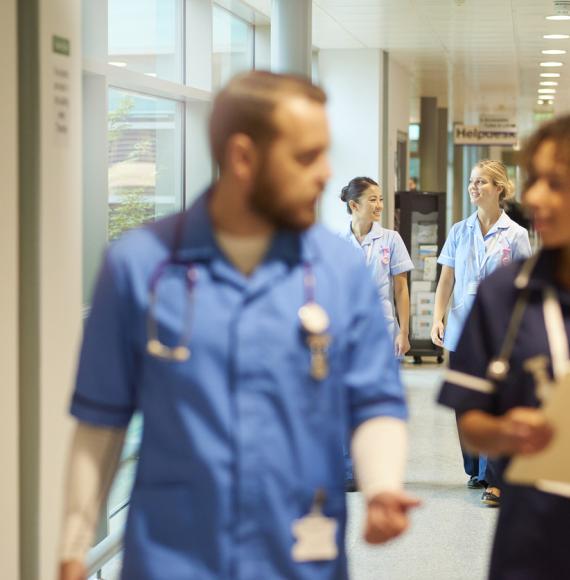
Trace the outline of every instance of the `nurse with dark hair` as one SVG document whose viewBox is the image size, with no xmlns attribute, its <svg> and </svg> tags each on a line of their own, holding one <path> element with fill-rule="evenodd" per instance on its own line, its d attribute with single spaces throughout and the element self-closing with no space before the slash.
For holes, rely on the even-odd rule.
<svg viewBox="0 0 570 580">
<path fill-rule="evenodd" d="M 351 219 L 344 237 L 362 252 L 366 263 L 377 287 L 381 305 L 393 345 L 395 357 L 402 358 L 410 348 L 409 337 L 409 299 L 407 273 L 414 267 L 401 236 L 397 232 L 381 227 L 380 222 L 383 209 L 383 193 L 378 183 L 369 177 L 354 177 L 342 190 L 340 198 L 345 204 Z M 353 475 L 351 458 L 345 446 L 345 474 L 347 491 L 354 491 L 358 488 Z"/>
<path fill-rule="evenodd" d="M 523 202 L 542 241 L 543 248 L 537 255 L 524 261 L 516 261 L 490 274 L 479 287 L 439 397 L 441 403 L 456 410 L 462 441 L 474 452 L 496 457 L 500 478 L 513 456 L 535 455 L 550 445 L 554 432 L 541 408 L 551 393 L 570 388 L 569 336 L 570 332 L 570 115 L 550 122 L 534 133 L 526 146 L 524 156 L 528 179 L 523 197 Z M 516 485 L 507 481 L 502 483 L 502 495 L 489 576 L 491 580 L 560 580 L 570 578 L 570 559 L 568 555 L 568 540 L 570 532 L 570 498 L 569 487 L 538 479 L 532 484 Z"/>
<path fill-rule="evenodd" d="M 378 183 L 369 177 L 355 177 L 342 189 L 341 200 L 346 203 L 346 209 L 352 219 L 345 235 L 346 239 L 363 252 L 367 264 L 374 278 L 390 333 L 393 338 L 395 355 L 401 359 L 410 349 L 409 336 L 409 296 L 407 274 L 414 266 L 403 241 L 398 232 L 381 227 L 380 221 L 384 205 L 383 193 Z"/>
</svg>

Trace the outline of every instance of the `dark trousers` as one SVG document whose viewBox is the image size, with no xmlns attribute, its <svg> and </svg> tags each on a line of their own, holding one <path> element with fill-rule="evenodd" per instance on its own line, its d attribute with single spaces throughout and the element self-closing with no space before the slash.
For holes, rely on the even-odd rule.
<svg viewBox="0 0 570 580">
<path fill-rule="evenodd" d="M 465 473 L 471 477 L 476 477 L 479 481 L 484 482 L 491 487 L 498 487 L 497 468 L 494 461 L 483 455 L 474 455 L 465 449 L 460 433 L 458 424 L 458 433 Z M 457 414 L 456 416 L 456 422 L 458 419 Z"/>
<path fill-rule="evenodd" d="M 456 418 L 460 445 L 463 459 L 464 470 L 469 477 L 476 477 L 479 481 L 484 482 L 491 487 L 498 487 L 497 467 L 494 461 L 483 455 L 474 455 L 467 451 L 464 445 L 460 434 L 457 413 Z M 449 351 L 450 366 L 452 366 L 454 355 L 454 351 Z"/>
</svg>

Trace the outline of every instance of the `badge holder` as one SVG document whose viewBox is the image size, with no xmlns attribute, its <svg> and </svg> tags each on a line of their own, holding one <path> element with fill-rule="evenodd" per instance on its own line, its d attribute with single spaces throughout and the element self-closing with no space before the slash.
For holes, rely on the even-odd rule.
<svg viewBox="0 0 570 580">
<path fill-rule="evenodd" d="M 336 538 L 338 523 L 336 519 L 325 516 L 323 512 L 323 507 L 326 500 L 326 492 L 322 489 L 317 489 L 311 509 L 308 515 L 294 521 L 292 527 L 292 532 L 296 540 L 292 548 L 292 559 L 296 562 L 328 561 L 335 560 L 338 556 L 338 549 Z"/>
<path fill-rule="evenodd" d="M 306 302 L 298 311 L 298 316 L 301 326 L 306 334 L 306 341 L 310 350 L 311 360 L 311 365 L 310 374 L 313 379 L 319 381 L 324 380 L 329 375 L 329 368 L 327 352 L 331 341 L 331 338 L 327 331 L 330 325 L 330 320 L 328 315 L 324 308 L 317 303 L 314 298 L 314 289 L 315 283 L 313 274 L 309 266 L 305 263 L 305 269 L 304 282 L 305 286 Z"/>
</svg>

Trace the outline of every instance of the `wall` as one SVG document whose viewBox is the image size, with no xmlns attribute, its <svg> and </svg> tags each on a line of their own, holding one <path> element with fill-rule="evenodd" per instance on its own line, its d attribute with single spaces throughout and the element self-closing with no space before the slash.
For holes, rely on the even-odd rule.
<svg viewBox="0 0 570 580">
<path fill-rule="evenodd" d="M 20 394 L 20 430 L 22 558 L 21 580 L 35 580 L 55 577 L 63 492 L 64 463 L 71 427 L 67 412 L 81 327 L 81 192 L 82 188 L 81 171 L 81 83 L 80 0 L 20 0 L 20 46 L 25 48 L 25 59 L 20 61 L 21 150 L 20 163 L 21 196 L 20 221 L 22 225 L 21 243 Z M 69 41 L 69 56 L 56 53 L 54 49 L 54 35 Z M 66 97 L 68 105 L 61 105 Z"/>
<path fill-rule="evenodd" d="M 2 384 L 0 390 L 0 455 L 3 469 L 0 484 L 0 557 L 3 578 L 19 579 L 19 517 L 18 424 L 18 219 L 18 158 L 17 47 L 17 0 L 3 0 L 0 10 L 0 68 L 3 78 L 0 87 L 0 128 L 0 150 L 0 174 L 2 178 L 2 210 L 0 214 L 0 311 L 0 367 L 2 371 Z"/>
<path fill-rule="evenodd" d="M 340 190 L 352 177 L 366 175 L 378 180 L 382 175 L 382 159 L 381 155 L 382 129 L 383 52 L 375 49 L 354 49 L 352 50 L 321 50 L 318 57 L 319 71 L 319 81 L 327 92 L 329 99 L 328 110 L 332 135 L 331 162 L 333 174 L 322 200 L 320 208 L 320 214 L 323 222 L 336 231 L 345 231 L 349 222 L 349 218 L 344 205 L 339 199 Z"/>
<path fill-rule="evenodd" d="M 389 67 L 388 132 L 388 142 L 387 187 L 385 194 L 388 200 L 385 212 L 384 223 L 388 228 L 393 228 L 394 220 L 394 198 L 396 177 L 395 172 L 396 155 L 398 140 L 398 132 L 407 134 L 410 120 L 410 109 L 411 105 L 410 92 L 411 78 L 409 72 L 390 58 Z M 408 177 L 409 175 L 409 141 L 408 143 Z"/>
</svg>

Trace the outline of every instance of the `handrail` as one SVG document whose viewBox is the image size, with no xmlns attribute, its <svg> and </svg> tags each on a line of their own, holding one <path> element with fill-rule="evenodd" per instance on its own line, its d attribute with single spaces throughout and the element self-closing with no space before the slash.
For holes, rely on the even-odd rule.
<svg viewBox="0 0 570 580">
<path fill-rule="evenodd" d="M 108 536 L 89 551 L 86 558 L 87 576 L 89 577 L 95 574 L 116 555 L 121 551 L 123 543 L 123 535 L 124 529 L 119 529 Z"/>
</svg>

